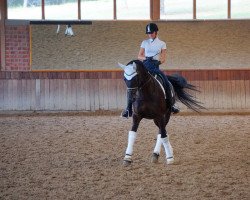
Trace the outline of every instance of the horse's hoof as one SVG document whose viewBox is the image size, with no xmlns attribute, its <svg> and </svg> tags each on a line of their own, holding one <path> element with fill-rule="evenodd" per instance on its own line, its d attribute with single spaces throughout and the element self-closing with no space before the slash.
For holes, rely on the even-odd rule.
<svg viewBox="0 0 250 200">
<path fill-rule="evenodd" d="M 123 160 L 123 164 L 124 166 L 128 166 L 131 165 L 132 161 L 132 156 L 127 154 L 126 154 Z"/>
<path fill-rule="evenodd" d="M 123 165 L 126 167 L 131 165 L 132 163 L 132 161 L 130 160 L 123 160 Z"/>
<path fill-rule="evenodd" d="M 159 154 L 155 153 L 153 153 L 151 160 L 152 163 L 158 163 Z"/>
<path fill-rule="evenodd" d="M 167 164 L 169 165 L 174 163 L 174 158 L 172 156 L 171 158 L 167 158 Z"/>
</svg>

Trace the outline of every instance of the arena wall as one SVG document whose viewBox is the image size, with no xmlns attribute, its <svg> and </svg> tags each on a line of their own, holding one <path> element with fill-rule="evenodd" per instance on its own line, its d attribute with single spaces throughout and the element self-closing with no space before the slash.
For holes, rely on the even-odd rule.
<svg viewBox="0 0 250 200">
<path fill-rule="evenodd" d="M 73 25 L 74 37 L 64 37 L 64 26 L 61 26 L 59 34 L 56 34 L 57 25 L 40 25 L 21 22 L 7 21 L 5 29 L 5 53 L 6 65 L 1 67 L 0 76 L 0 111 L 18 110 L 37 111 L 86 111 L 109 110 L 119 110 L 123 108 L 126 102 L 126 90 L 123 80 L 122 72 L 117 67 L 117 62 L 126 63 L 136 57 L 141 40 L 145 38 L 144 27 L 147 21 L 95 21 L 87 25 Z M 228 111 L 244 111 L 250 109 L 250 44 L 250 20 L 217 20 L 212 21 L 168 21 L 158 22 L 160 30 L 160 37 L 168 43 L 168 62 L 162 66 L 166 74 L 179 73 L 200 89 L 201 93 L 192 93 L 211 111 L 221 110 Z M 183 110 L 187 109 L 180 104 Z"/>
<path fill-rule="evenodd" d="M 0 72 L 0 111 L 10 110 L 47 111 L 87 111 L 110 110 L 120 110 L 125 106 L 126 100 L 126 90 L 125 85 L 122 79 L 123 75 L 121 71 L 97 71 L 93 72 Z M 218 69 L 216 70 L 169 70 L 164 72 L 168 74 L 178 73 L 187 78 L 191 84 L 196 85 L 201 92 L 193 92 L 192 94 L 199 100 L 204 103 L 203 105 L 211 112 L 220 110 L 225 111 L 249 111 L 250 107 L 250 70 L 230 70 Z M 179 104 L 183 111 L 188 109 Z"/>
<path fill-rule="evenodd" d="M 147 37 L 145 33 L 145 27 L 148 21 L 93 21 L 91 25 L 72 25 L 75 37 L 65 37 L 64 33 L 65 29 L 65 25 L 61 25 L 59 34 L 56 35 L 57 25 L 31 25 L 32 37 L 32 69 L 117 69 L 117 62 L 126 63 L 137 57 L 141 41 Z M 162 21 L 157 23 L 159 26 L 159 37 L 163 40 L 167 42 L 167 63 L 160 66 L 164 69 L 197 69 L 240 68 L 249 68 L 250 58 L 249 54 L 250 50 L 250 20 L 225 20 L 223 21 Z"/>
</svg>

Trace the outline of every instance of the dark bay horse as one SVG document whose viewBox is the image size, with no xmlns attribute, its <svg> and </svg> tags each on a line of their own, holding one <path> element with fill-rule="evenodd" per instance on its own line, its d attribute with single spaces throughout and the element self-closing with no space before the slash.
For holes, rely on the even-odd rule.
<svg viewBox="0 0 250 200">
<path fill-rule="evenodd" d="M 123 68 L 124 72 L 125 82 L 127 86 L 127 89 L 132 90 L 133 98 L 133 122 L 131 130 L 128 136 L 128 145 L 126 150 L 126 154 L 124 158 L 124 165 L 128 165 L 132 163 L 133 146 L 136 139 L 137 134 L 137 130 L 139 126 L 140 121 L 144 118 L 149 119 L 153 119 L 154 122 L 159 129 L 157 139 L 152 158 L 152 162 L 157 162 L 161 148 L 161 145 L 163 145 L 165 150 L 166 156 L 167 164 L 170 164 L 174 162 L 173 151 L 167 133 L 166 129 L 166 125 L 168 124 L 171 114 L 171 107 L 170 103 L 165 102 L 172 102 L 165 99 L 175 100 L 175 98 L 180 101 L 189 108 L 193 110 L 198 111 L 204 107 L 199 104 L 192 95 L 187 92 L 187 89 L 192 90 L 196 90 L 195 86 L 188 84 L 186 80 L 181 75 L 168 76 L 169 81 L 173 87 L 173 91 L 169 94 L 172 96 L 166 96 L 164 90 L 159 81 L 152 76 L 146 69 L 141 61 L 137 60 L 133 60 L 126 65 L 119 64 L 119 66 Z"/>
</svg>

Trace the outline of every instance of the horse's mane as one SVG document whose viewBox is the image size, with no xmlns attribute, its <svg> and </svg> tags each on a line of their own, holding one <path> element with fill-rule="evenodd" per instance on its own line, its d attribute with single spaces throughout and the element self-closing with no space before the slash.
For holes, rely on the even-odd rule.
<svg viewBox="0 0 250 200">
<path fill-rule="evenodd" d="M 139 65 L 144 66 L 142 61 L 141 61 L 137 59 L 135 60 L 130 61 L 127 65 L 133 64 L 133 62 L 134 62 Z"/>
</svg>

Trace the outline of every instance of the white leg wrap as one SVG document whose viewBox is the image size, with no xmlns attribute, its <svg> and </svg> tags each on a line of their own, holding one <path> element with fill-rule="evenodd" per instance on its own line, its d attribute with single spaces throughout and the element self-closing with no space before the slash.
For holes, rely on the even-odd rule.
<svg viewBox="0 0 250 200">
<path fill-rule="evenodd" d="M 166 138 L 161 138 L 162 140 L 163 145 L 165 149 L 166 155 L 167 160 L 171 158 L 173 158 L 173 150 L 171 145 L 168 139 L 168 137 L 164 137 Z"/>
<path fill-rule="evenodd" d="M 157 137 L 156 145 L 154 149 L 154 153 L 159 154 L 160 154 L 162 142 L 161 138 L 161 134 L 158 134 Z"/>
<path fill-rule="evenodd" d="M 129 131 L 128 140 L 128 145 L 126 150 L 126 154 L 131 156 L 133 152 L 133 146 L 136 139 L 137 133 L 133 131 Z"/>
</svg>

